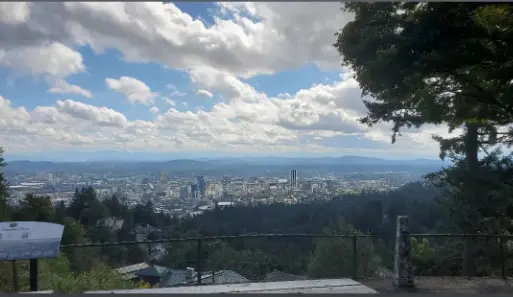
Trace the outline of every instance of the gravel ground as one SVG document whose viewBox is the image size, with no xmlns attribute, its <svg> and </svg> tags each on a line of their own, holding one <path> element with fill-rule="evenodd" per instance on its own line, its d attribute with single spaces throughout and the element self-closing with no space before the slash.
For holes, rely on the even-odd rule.
<svg viewBox="0 0 513 297">
<path fill-rule="evenodd" d="M 415 288 L 409 289 L 394 288 L 392 279 L 387 277 L 388 278 L 373 278 L 357 280 L 361 283 L 381 293 L 387 292 L 422 293 L 489 293 L 506 293 L 513 294 L 513 278 L 504 279 L 500 278 L 474 277 L 475 278 L 459 277 L 417 277 L 414 279 L 415 283 Z"/>
</svg>

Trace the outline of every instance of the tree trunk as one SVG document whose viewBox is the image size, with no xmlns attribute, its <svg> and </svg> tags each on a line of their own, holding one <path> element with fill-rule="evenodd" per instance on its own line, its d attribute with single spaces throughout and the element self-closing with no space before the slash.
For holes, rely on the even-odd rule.
<svg viewBox="0 0 513 297">
<path fill-rule="evenodd" d="M 474 202 L 480 199 L 476 185 L 475 179 L 478 174 L 479 169 L 478 152 L 478 128 L 477 124 L 471 123 L 467 123 L 466 126 L 465 153 L 469 176 L 465 179 L 467 184 L 465 185 L 466 191 L 465 191 L 468 196 L 468 201 Z M 475 247 L 475 238 L 469 237 L 464 238 L 463 265 L 463 276 L 475 276 L 476 270 L 475 264 L 473 260 Z M 478 216 L 475 217 L 473 213 L 468 215 L 469 223 L 469 229 L 464 232 L 475 234 L 479 222 L 477 222 Z M 475 211 L 472 208 L 471 212 Z"/>
</svg>

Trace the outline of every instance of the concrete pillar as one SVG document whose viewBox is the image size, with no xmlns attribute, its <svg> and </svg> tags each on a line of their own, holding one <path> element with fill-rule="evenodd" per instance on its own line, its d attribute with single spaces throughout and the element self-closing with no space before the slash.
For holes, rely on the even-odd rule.
<svg viewBox="0 0 513 297">
<path fill-rule="evenodd" d="M 410 255 L 411 244 L 410 240 L 409 225 L 409 221 L 407 216 L 397 216 L 396 239 L 394 261 L 394 275 L 393 280 L 394 286 L 399 287 L 414 287 L 413 267 Z"/>
</svg>

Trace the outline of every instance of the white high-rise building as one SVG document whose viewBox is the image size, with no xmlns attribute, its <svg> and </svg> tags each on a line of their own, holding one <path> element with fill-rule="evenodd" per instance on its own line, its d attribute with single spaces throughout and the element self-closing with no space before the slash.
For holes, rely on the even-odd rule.
<svg viewBox="0 0 513 297">
<path fill-rule="evenodd" d="M 167 175 L 168 174 L 162 173 L 160 175 L 158 187 L 159 187 L 159 192 L 165 192 L 167 188 L 169 179 Z"/>
</svg>

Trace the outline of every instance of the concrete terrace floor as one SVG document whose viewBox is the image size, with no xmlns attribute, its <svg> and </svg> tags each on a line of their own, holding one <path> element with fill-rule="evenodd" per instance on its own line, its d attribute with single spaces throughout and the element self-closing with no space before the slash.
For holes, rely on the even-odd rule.
<svg viewBox="0 0 513 297">
<path fill-rule="evenodd" d="M 259 283 L 253 283 L 222 285 L 213 285 L 151 289 L 100 291 L 84 292 L 89 294 L 102 293 L 129 293 L 127 294 L 156 293 L 336 293 L 340 294 L 349 293 L 404 293 L 408 294 L 425 293 L 443 294 L 447 293 L 488 294 L 513 294 L 513 278 L 501 279 L 503 278 L 479 277 L 468 278 L 466 277 L 415 277 L 415 283 L 416 287 L 411 289 L 399 289 L 394 287 L 392 279 L 388 277 L 359 279 L 356 281 L 349 279 L 336 279 L 316 280 L 290 281 Z M 52 293 L 52 291 L 31 292 L 34 293 Z"/>
<path fill-rule="evenodd" d="M 153 294 L 164 293 L 168 294 L 173 293 L 191 294 L 214 293 L 329 293 L 342 294 L 346 293 L 353 294 L 374 294 L 379 293 L 374 290 L 356 281 L 349 279 L 320 279 L 317 280 L 283 281 L 277 282 L 259 282 L 235 284 L 191 286 L 164 288 L 146 289 L 126 290 L 98 291 L 84 292 L 87 294 L 107 293 L 130 294 Z"/>
<path fill-rule="evenodd" d="M 462 293 L 489 294 L 498 293 L 502 294 L 507 293 L 513 294 L 513 278 L 501 279 L 503 278 L 481 277 L 415 277 L 415 288 L 410 289 L 394 288 L 392 278 L 384 278 L 375 278 L 359 279 L 358 282 L 381 293 L 387 293 L 391 292 L 398 293 L 434 293 L 438 294 L 445 293 Z"/>
</svg>

